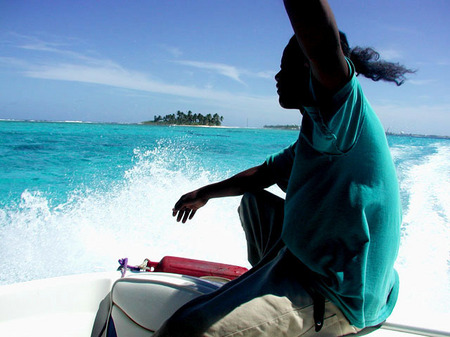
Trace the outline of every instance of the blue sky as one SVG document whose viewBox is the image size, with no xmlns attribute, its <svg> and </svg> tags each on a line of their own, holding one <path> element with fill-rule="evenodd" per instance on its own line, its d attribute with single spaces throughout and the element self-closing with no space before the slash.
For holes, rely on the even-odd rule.
<svg viewBox="0 0 450 337">
<path fill-rule="evenodd" d="M 281 53 L 292 32 L 282 1 L 270 0 L 175 0 L 171 1 L 151 0 L 116 1 L 110 0 L 71 1 L 25 0 L 0 0 L 0 119 L 71 120 L 132 123 L 153 119 L 153 116 L 191 110 L 196 113 L 224 115 L 224 125 L 257 127 L 269 124 L 300 124 L 300 114 L 294 110 L 284 110 L 278 106 L 274 77 L 279 68 Z M 450 59 L 449 22 L 450 4 L 449 0 L 355 0 L 335 1 L 331 3 L 340 29 L 346 32 L 351 46 L 373 46 L 388 60 L 402 63 L 419 71 L 402 87 L 380 82 L 374 83 L 361 78 L 364 90 L 387 130 L 412 133 L 450 135 Z"/>
</svg>

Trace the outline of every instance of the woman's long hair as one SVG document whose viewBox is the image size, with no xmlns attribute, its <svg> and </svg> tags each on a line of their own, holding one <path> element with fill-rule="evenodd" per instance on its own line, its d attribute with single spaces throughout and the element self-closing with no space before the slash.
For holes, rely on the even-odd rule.
<svg viewBox="0 0 450 337">
<path fill-rule="evenodd" d="M 399 87 L 406 79 L 405 75 L 413 73 L 417 71 L 409 69 L 398 63 L 388 62 L 380 59 L 380 54 L 372 48 L 364 48 L 358 47 L 350 48 L 346 36 L 343 32 L 340 32 L 341 47 L 345 56 L 349 58 L 355 66 L 355 70 L 358 76 L 360 74 L 374 81 L 378 81 L 381 80 L 396 83 Z"/>
</svg>

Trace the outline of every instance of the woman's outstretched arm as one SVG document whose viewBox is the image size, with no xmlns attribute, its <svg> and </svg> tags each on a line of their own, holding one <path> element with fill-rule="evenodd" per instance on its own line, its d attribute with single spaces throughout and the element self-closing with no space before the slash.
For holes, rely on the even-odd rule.
<svg viewBox="0 0 450 337">
<path fill-rule="evenodd" d="M 285 7 L 298 41 L 305 55 L 309 61 L 313 76 L 328 93 L 332 94 L 336 92 L 348 81 L 349 73 L 348 66 L 341 48 L 340 42 L 339 31 L 331 8 L 326 0 L 284 0 Z"/>
</svg>

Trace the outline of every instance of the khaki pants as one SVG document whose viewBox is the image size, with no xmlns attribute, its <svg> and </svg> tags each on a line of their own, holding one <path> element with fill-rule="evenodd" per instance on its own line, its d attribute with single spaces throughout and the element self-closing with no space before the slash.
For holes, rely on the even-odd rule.
<svg viewBox="0 0 450 337">
<path fill-rule="evenodd" d="M 182 336 L 221 336 L 340 336 L 355 333 L 359 330 L 352 326 L 337 307 L 329 301 L 325 301 L 325 313 L 322 329 L 316 334 L 313 313 L 313 300 L 302 285 L 302 264 L 284 246 L 280 238 L 284 204 L 283 200 L 267 192 L 263 191 L 257 193 L 244 195 L 239 209 L 239 213 L 247 239 L 249 260 L 254 267 L 248 272 L 237 279 L 226 284 L 215 292 L 200 297 L 188 303 L 176 312 L 154 336 Z"/>
</svg>

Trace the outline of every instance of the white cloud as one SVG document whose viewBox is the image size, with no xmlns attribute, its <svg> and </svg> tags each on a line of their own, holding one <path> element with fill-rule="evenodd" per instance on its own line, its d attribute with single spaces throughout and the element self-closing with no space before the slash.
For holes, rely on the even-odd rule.
<svg viewBox="0 0 450 337">
<path fill-rule="evenodd" d="M 61 47 L 67 46 L 65 45 L 67 44 L 44 41 L 41 40 L 36 38 L 27 38 L 26 41 L 19 45 L 18 48 L 36 51 L 42 51 L 49 52 L 58 53 L 62 54 L 67 52 Z M 73 54 L 72 52 L 69 53 Z"/>
<path fill-rule="evenodd" d="M 253 75 L 260 78 L 271 79 L 273 79 L 274 78 L 276 73 L 273 71 L 262 71 L 260 72 L 254 73 Z"/>
<path fill-rule="evenodd" d="M 240 83 L 244 83 L 240 78 L 240 71 L 236 67 L 224 64 L 207 62 L 191 61 L 184 60 L 182 61 L 176 61 L 176 63 L 189 66 L 194 67 L 205 70 L 209 70 L 230 78 Z"/>
<path fill-rule="evenodd" d="M 380 55 L 381 58 L 385 60 L 392 60 L 401 59 L 403 56 L 402 52 L 396 49 L 390 48 L 388 49 L 379 49 L 378 51 Z"/>
<path fill-rule="evenodd" d="M 273 79 L 275 75 L 275 71 L 265 71 L 253 72 L 248 70 L 242 69 L 237 68 L 237 67 L 220 63 L 203 62 L 183 60 L 174 62 L 184 65 L 201 69 L 206 70 L 212 71 L 224 76 L 228 77 L 240 83 L 245 84 L 241 77 L 243 76 L 260 78 L 267 79 Z"/>
<path fill-rule="evenodd" d="M 161 48 L 163 49 L 172 55 L 172 56 L 177 58 L 182 56 L 183 54 L 183 53 L 179 48 L 171 46 L 166 45 L 162 45 Z"/>
<path fill-rule="evenodd" d="M 101 66 L 74 64 L 64 63 L 66 64 L 38 65 L 33 65 L 22 73 L 28 77 L 44 79 L 69 81 L 98 84 L 130 89 L 152 92 L 200 98 L 207 98 L 211 93 L 206 90 L 193 87 L 174 85 L 153 80 L 144 74 L 134 71 L 128 70 L 108 60 Z M 99 61 L 98 64 L 103 63 Z"/>
<path fill-rule="evenodd" d="M 388 30 L 393 32 L 410 34 L 411 35 L 423 35 L 423 31 L 422 33 L 417 27 L 408 26 L 404 25 L 403 26 L 399 25 L 389 24 L 383 24 L 384 27 Z"/>
<path fill-rule="evenodd" d="M 78 44 L 80 41 L 76 39 L 67 39 L 63 42 L 55 42 L 45 41 L 41 39 L 37 38 L 33 36 L 28 36 L 16 34 L 12 34 L 20 40 L 17 44 L 16 47 L 20 49 L 27 50 L 33 52 L 41 52 L 56 55 L 61 58 L 69 60 L 75 60 L 92 64 L 102 64 L 109 61 L 104 59 L 100 59 L 97 57 L 91 56 L 68 49 L 72 45 L 73 41 L 77 41 Z"/>
<path fill-rule="evenodd" d="M 30 36 L 16 35 L 20 40 L 17 44 L 17 48 L 38 52 L 43 52 L 56 57 L 56 61 L 50 57 L 44 60 L 40 57 L 34 62 L 30 57 L 28 62 L 20 58 L 6 57 L 0 57 L 1 63 L 21 69 L 22 74 L 28 77 L 44 79 L 90 83 L 143 91 L 206 99 L 213 97 L 217 98 L 230 99 L 231 94 L 224 92 L 214 92 L 209 89 L 201 89 L 191 86 L 185 86 L 170 84 L 154 80 L 147 74 L 127 69 L 113 61 L 106 59 L 93 57 L 67 49 L 65 43 L 49 42 Z M 232 67 L 210 64 L 210 68 L 220 71 L 228 76 L 236 78 L 237 74 Z M 176 49 L 171 50 L 176 53 Z"/>
<path fill-rule="evenodd" d="M 29 63 L 20 59 L 12 57 L 0 57 L 0 64 L 3 64 L 9 67 L 16 67 L 23 68 L 29 66 Z"/>
<path fill-rule="evenodd" d="M 449 66 L 450 64 L 450 60 L 446 59 L 442 59 L 438 61 L 437 64 L 437 65 L 444 66 Z"/>
<path fill-rule="evenodd" d="M 202 88 L 191 86 L 176 85 L 152 79 L 149 75 L 137 71 L 126 69 L 115 63 L 109 60 L 96 60 L 90 64 L 86 63 L 82 64 L 78 63 L 39 64 L 35 64 L 12 58 L 0 58 L 1 62 L 20 67 L 24 76 L 35 78 L 51 80 L 67 81 L 103 85 L 145 92 L 164 94 L 196 99 L 200 99 L 203 101 L 208 101 L 212 104 L 233 109 L 241 109 L 247 107 L 250 109 L 262 111 L 269 111 L 277 108 L 277 98 L 274 96 L 257 96 L 237 94 L 229 92 L 214 90 L 210 87 Z"/>
<path fill-rule="evenodd" d="M 411 79 L 407 82 L 413 85 L 421 86 L 423 85 L 427 85 L 438 82 L 438 80 L 434 79 L 429 79 L 415 80 L 411 80 Z"/>
</svg>

